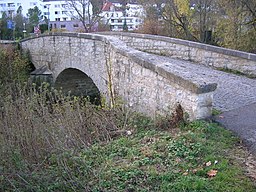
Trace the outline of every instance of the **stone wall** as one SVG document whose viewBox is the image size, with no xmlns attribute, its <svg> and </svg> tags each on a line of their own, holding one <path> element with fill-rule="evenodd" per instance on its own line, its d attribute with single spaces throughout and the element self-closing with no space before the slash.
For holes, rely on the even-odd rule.
<svg viewBox="0 0 256 192">
<path fill-rule="evenodd" d="M 106 62 L 104 50 L 104 42 L 100 36 L 98 40 L 93 40 L 91 36 L 88 38 L 86 35 L 74 33 L 67 33 L 61 34 L 55 33 L 50 35 L 43 35 L 39 37 L 35 37 L 21 41 L 21 45 L 23 50 L 29 49 L 29 50 L 33 63 L 37 70 L 45 66 L 45 67 L 52 72 L 53 80 L 55 82 L 57 78 L 64 70 L 71 69 L 77 69 L 85 74 L 91 79 L 102 94 L 108 95 L 108 74 L 106 66 Z M 61 84 L 64 84 L 65 76 L 60 78 L 64 78 Z M 66 81 L 68 81 L 68 76 L 66 76 Z M 87 92 L 81 90 L 80 93 Z M 70 84 L 74 84 L 71 81 Z M 82 83 L 78 83 L 81 85 Z M 76 91 L 76 95 L 78 94 Z"/>
<path fill-rule="evenodd" d="M 15 44 L 17 42 L 10 40 L 0 40 L 0 44 L 4 44 L 2 45 L 7 44 Z"/>
<path fill-rule="evenodd" d="M 91 100 L 99 100 L 100 96 L 99 90 L 92 80 L 91 78 L 90 78 L 84 73 L 79 70 L 71 68 L 69 68 L 60 73 L 57 78 L 54 85 L 57 89 L 62 88 L 62 91 L 66 94 L 68 94 L 76 96 L 87 96 L 91 98 Z"/>
<path fill-rule="evenodd" d="M 224 69 L 231 69 L 235 71 L 239 71 L 246 74 L 256 77 L 256 54 L 249 53 L 228 49 L 195 42 L 172 38 L 160 36 L 151 35 L 143 34 L 127 33 L 113 32 L 104 32 L 103 34 L 119 37 L 123 41 L 127 43 L 127 45 L 139 50 L 146 52 L 153 53 L 174 58 L 191 61 L 215 68 Z"/>
<path fill-rule="evenodd" d="M 11 46 L 15 46 L 16 42 L 15 41 L 5 40 L 0 40 L 0 49 L 1 47 L 5 48 Z"/>
<path fill-rule="evenodd" d="M 196 119 L 200 119 L 208 117 L 211 115 L 213 92 L 216 88 L 216 84 L 205 84 L 203 80 L 199 77 L 187 79 L 186 75 L 182 76 L 179 72 L 175 71 L 170 72 L 170 70 L 164 69 L 165 62 L 161 60 L 158 56 L 154 56 L 127 48 L 123 47 L 123 49 L 117 49 L 117 43 L 112 42 L 111 50 L 116 50 L 111 52 L 110 61 L 113 65 L 113 83 L 115 91 L 125 99 L 129 107 L 134 108 L 138 111 L 143 112 L 150 116 L 155 115 L 163 115 L 170 114 L 177 105 L 179 103 L 183 107 L 184 111 L 188 113 L 191 120 Z"/>
<path fill-rule="evenodd" d="M 91 34 L 67 33 L 54 33 L 32 38 L 21 41 L 22 49 L 29 49 L 34 64 L 37 69 L 46 66 L 52 73 L 54 82 L 62 71 L 69 69 L 77 69 L 84 73 L 91 78 L 102 95 L 105 95 L 109 102 L 113 101 L 113 98 L 120 97 L 124 100 L 127 105 L 133 109 L 151 116 L 171 114 L 179 102 L 184 110 L 189 116 L 191 120 L 196 119 L 206 118 L 211 115 L 213 92 L 216 88 L 216 83 L 206 83 L 202 77 L 193 76 L 182 70 L 182 68 L 178 69 L 174 63 L 169 63 L 167 67 L 166 62 L 162 61 L 158 55 L 151 55 L 147 53 L 136 50 L 128 46 L 122 41 L 114 37 Z M 65 81 L 64 76 L 61 81 Z"/>
</svg>

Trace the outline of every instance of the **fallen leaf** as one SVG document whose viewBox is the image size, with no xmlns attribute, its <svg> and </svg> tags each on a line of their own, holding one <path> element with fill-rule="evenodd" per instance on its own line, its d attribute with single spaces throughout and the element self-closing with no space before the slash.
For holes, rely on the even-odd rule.
<svg viewBox="0 0 256 192">
<path fill-rule="evenodd" d="M 218 171 L 217 170 L 213 170 L 213 169 L 209 171 L 208 170 L 207 174 L 210 178 L 211 177 L 217 176 L 216 175 Z"/>
<path fill-rule="evenodd" d="M 185 176 L 188 175 L 188 170 L 185 170 L 187 171 L 182 174 L 183 175 Z"/>
<path fill-rule="evenodd" d="M 212 164 L 211 161 L 207 162 L 206 165 L 207 167 L 211 165 Z"/>
</svg>

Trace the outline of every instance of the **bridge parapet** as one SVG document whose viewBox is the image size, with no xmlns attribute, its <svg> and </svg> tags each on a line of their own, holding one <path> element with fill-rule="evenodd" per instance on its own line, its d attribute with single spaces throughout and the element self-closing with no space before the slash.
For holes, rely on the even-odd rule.
<svg viewBox="0 0 256 192">
<path fill-rule="evenodd" d="M 212 111 L 213 92 L 216 88 L 217 84 L 213 82 L 206 82 L 201 74 L 194 75 L 195 69 L 186 62 L 181 62 L 176 60 L 166 61 L 158 55 L 154 55 L 135 50 L 123 44 L 120 45 L 120 41 L 113 38 L 109 38 L 111 45 L 110 47 L 112 51 L 110 57 L 110 63 L 113 63 L 113 81 L 115 89 L 127 102 L 130 107 L 137 108 L 137 110 L 141 111 L 145 110 L 148 115 L 157 114 L 169 114 L 176 106 L 178 102 L 189 115 L 191 120 L 206 118 L 210 116 Z"/>
<path fill-rule="evenodd" d="M 128 46 L 122 41 L 114 37 L 92 34 L 70 33 L 53 33 L 48 35 L 44 35 L 21 41 L 22 48 L 30 50 L 31 56 L 36 68 L 39 69 L 45 66 L 52 72 L 53 81 L 55 81 L 62 72 L 70 68 L 79 70 L 89 76 L 98 88 L 101 94 L 105 96 L 109 101 L 113 101 L 115 97 L 120 97 L 133 109 L 151 116 L 159 114 L 169 114 L 174 110 L 178 103 L 183 107 L 184 111 L 188 113 L 191 120 L 206 118 L 211 116 L 213 93 L 217 85 L 213 82 L 206 82 L 202 76 L 187 72 L 192 70 L 187 63 L 181 62 L 177 60 L 170 61 L 166 61 L 159 56 L 139 51 Z"/>
<path fill-rule="evenodd" d="M 201 64 L 211 67 L 219 69 L 229 69 L 242 72 L 242 73 L 256 77 L 256 54 L 248 53 L 240 51 L 223 48 L 206 44 L 199 43 L 185 40 L 153 35 L 132 33 L 114 32 L 103 32 L 102 34 L 108 35 L 115 36 L 127 43 L 127 45 L 139 50 L 146 52 L 167 56 L 173 58 L 185 60 L 190 61 Z"/>
<path fill-rule="evenodd" d="M 0 44 L 15 44 L 16 42 L 17 41 L 9 40 L 0 40 Z"/>
</svg>

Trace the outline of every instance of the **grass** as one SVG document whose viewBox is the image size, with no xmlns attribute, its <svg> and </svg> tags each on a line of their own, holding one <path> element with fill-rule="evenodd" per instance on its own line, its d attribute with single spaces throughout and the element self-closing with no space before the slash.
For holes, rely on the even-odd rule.
<svg viewBox="0 0 256 192">
<path fill-rule="evenodd" d="M 156 124 L 148 118 L 141 117 L 130 122 L 130 126 L 132 125 L 131 135 L 124 135 L 110 141 L 96 143 L 87 148 L 65 150 L 61 153 L 52 153 L 42 161 L 32 165 L 27 163 L 22 159 L 22 155 L 17 151 L 13 151 L 12 161 L 13 169 L 6 169 L 1 166 L 1 172 L 4 173 L 0 178 L 1 184 L 1 191 L 94 191 L 171 191 L 186 191 L 190 192 L 195 191 L 201 192 L 206 191 L 232 191 L 236 192 L 243 191 L 256 191 L 254 183 L 245 175 L 241 165 L 237 162 L 232 153 L 232 149 L 236 146 L 239 140 L 228 131 L 220 127 L 213 123 L 209 123 L 202 121 L 196 121 L 185 125 L 181 125 L 177 128 L 168 130 L 162 130 L 152 129 Z M 213 169 L 218 171 L 215 177 L 210 177 L 206 174 Z M 208 161 L 213 163 L 209 166 L 205 166 Z"/>
<path fill-rule="evenodd" d="M 212 110 L 212 114 L 213 116 L 220 115 L 222 112 L 220 110 L 213 108 Z"/>
<path fill-rule="evenodd" d="M 19 71 L 24 69 L 24 75 L 28 66 L 27 58 L 22 62 L 19 53 L 14 61 L 9 58 L 15 58 L 10 51 L 2 54 L 8 53 L 5 61 L 0 62 L 1 68 L 0 83 L 0 191 L 33 191 L 37 192 L 54 191 L 82 191 L 99 192 L 124 191 L 128 192 L 139 191 L 161 191 L 166 192 L 173 191 L 222 192 L 256 191 L 255 183 L 245 173 L 244 163 L 241 159 L 247 153 L 239 146 L 239 140 L 230 132 L 213 123 L 202 121 L 196 121 L 189 123 L 182 123 L 178 126 L 178 122 L 182 121 L 183 112 L 181 107 L 176 109 L 176 116 L 167 119 L 163 117 L 155 120 L 131 112 L 122 105 L 110 109 L 106 106 L 101 107 L 92 105 L 84 98 L 65 96 L 59 91 L 53 90 L 46 84 L 40 86 L 27 84 L 23 86 L 14 82 L 24 80 Z M 208 172 L 213 170 L 218 172 L 215 176 L 210 177 Z M 12 73 L 8 73 L 8 66 L 13 67 Z M 220 112 L 214 109 L 213 113 L 218 114 Z"/>
</svg>

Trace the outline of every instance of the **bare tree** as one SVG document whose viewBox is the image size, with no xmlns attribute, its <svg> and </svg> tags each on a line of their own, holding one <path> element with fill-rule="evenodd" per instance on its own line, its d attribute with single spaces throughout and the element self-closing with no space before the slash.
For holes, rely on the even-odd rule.
<svg viewBox="0 0 256 192">
<path fill-rule="evenodd" d="M 69 15 L 74 19 L 79 20 L 82 24 L 85 32 L 89 32 L 93 31 L 95 27 L 99 21 L 101 19 L 100 14 L 102 7 L 102 1 L 98 0 L 95 0 L 91 2 L 88 0 L 66 0 L 66 5 L 69 10 L 70 11 L 66 13 Z"/>
</svg>

